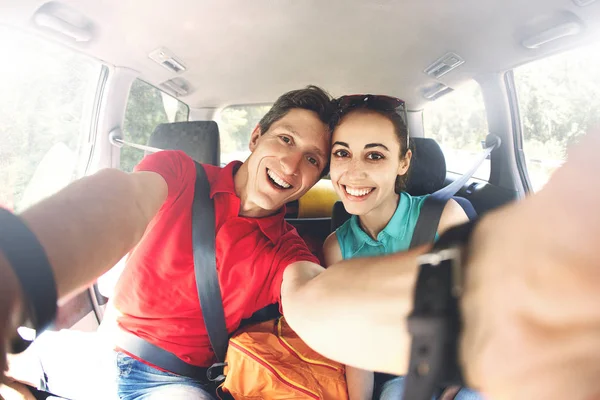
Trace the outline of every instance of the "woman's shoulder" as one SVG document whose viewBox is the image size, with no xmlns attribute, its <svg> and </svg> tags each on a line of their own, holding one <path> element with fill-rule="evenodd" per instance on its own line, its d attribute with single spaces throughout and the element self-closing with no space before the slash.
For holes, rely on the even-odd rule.
<svg viewBox="0 0 600 400">
<path fill-rule="evenodd" d="M 411 203 L 422 203 L 426 198 L 430 196 L 430 194 L 415 196 L 403 191 L 403 192 L 400 194 L 402 198 Z"/>
<path fill-rule="evenodd" d="M 337 237 L 337 229 L 327 237 L 324 242 L 323 247 L 323 252 L 325 260 L 325 268 L 343 259 L 343 256 L 341 251 L 341 247 Z"/>
<path fill-rule="evenodd" d="M 416 213 L 417 218 L 422 206 L 426 199 L 430 196 L 429 194 L 416 196 L 411 195 L 406 192 L 401 192 L 401 198 L 398 205 L 398 211 L 403 213 L 410 214 Z"/>
</svg>

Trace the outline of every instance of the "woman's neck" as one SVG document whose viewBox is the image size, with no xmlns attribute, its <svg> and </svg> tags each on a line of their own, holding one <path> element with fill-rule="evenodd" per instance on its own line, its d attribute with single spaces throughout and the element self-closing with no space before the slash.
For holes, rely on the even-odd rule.
<svg viewBox="0 0 600 400">
<path fill-rule="evenodd" d="M 396 194 L 394 196 L 366 214 L 359 216 L 359 223 L 362 229 L 372 238 L 376 241 L 379 234 L 387 225 L 393 216 L 397 208 L 400 199 L 400 195 Z"/>
</svg>

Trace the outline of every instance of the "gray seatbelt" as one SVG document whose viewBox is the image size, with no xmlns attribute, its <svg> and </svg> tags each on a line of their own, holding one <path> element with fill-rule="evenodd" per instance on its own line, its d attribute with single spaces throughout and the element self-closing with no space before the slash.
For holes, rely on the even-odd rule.
<svg viewBox="0 0 600 400">
<path fill-rule="evenodd" d="M 499 146 L 501 142 L 499 137 L 489 134 L 486 138 L 483 152 L 477 158 L 470 169 L 458 179 L 445 187 L 435 192 L 426 198 L 422 206 L 418 220 L 411 241 L 410 248 L 434 242 L 440 219 L 444 208 L 449 199 L 453 197 L 474 174 L 486 158 L 490 156 L 491 152 Z"/>
<path fill-rule="evenodd" d="M 199 367 L 185 362 L 172 353 L 157 346 L 133 334 L 122 329 L 117 329 L 113 339 L 118 347 L 124 351 L 159 368 L 173 373 L 179 375 L 184 376 L 208 383 L 207 376 L 207 367 Z"/>
<path fill-rule="evenodd" d="M 435 192 L 426 198 L 422 206 L 412 238 L 410 248 L 414 248 L 426 244 L 434 242 L 442 213 L 447 203 L 473 175 L 486 158 L 490 155 L 492 151 L 500 145 L 500 140 L 497 136 L 489 134 L 486 138 L 484 150 L 478 157 L 471 168 L 462 176 L 447 186 Z M 430 399 L 432 389 L 441 391 L 445 388 L 431 388 L 427 380 L 420 379 L 412 374 L 408 374 L 405 379 L 405 384 L 402 398 L 408 399 L 421 400 Z"/>
<path fill-rule="evenodd" d="M 195 279 L 200 305 L 211 345 L 219 362 L 208 368 L 195 366 L 187 363 L 168 351 L 156 346 L 129 332 L 119 329 L 115 337 L 115 344 L 124 351 L 165 370 L 202 381 L 220 382 L 224 378 L 222 371 L 227 350 L 229 337 L 226 327 L 221 293 L 217 274 L 215 252 L 215 218 L 214 203 L 210 197 L 210 186 L 204 168 L 196 162 L 196 175 L 194 197 L 192 208 L 192 238 Z"/>
<path fill-rule="evenodd" d="M 211 345 L 219 363 L 223 364 L 227 352 L 229 336 L 226 326 L 221 291 L 217 273 L 215 249 L 215 214 L 214 203 L 210 197 L 210 186 L 204 168 L 196 161 L 196 177 L 194 197 L 192 212 L 192 238 L 195 276 L 198 295 L 205 325 Z"/>
</svg>

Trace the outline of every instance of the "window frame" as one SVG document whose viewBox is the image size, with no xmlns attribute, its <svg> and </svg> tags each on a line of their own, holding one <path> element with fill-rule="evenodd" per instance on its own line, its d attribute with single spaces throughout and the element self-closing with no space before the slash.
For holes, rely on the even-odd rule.
<svg viewBox="0 0 600 400">
<path fill-rule="evenodd" d="M 222 119 L 222 114 L 224 110 L 231 108 L 254 107 L 269 107 L 269 109 L 273 106 L 274 102 L 261 102 L 259 103 L 237 103 L 227 104 L 218 108 L 213 116 L 212 120 L 216 122 L 219 126 L 220 138 L 220 155 L 221 163 L 223 166 L 227 163 L 223 161 L 223 156 L 232 153 L 223 153 L 223 147 L 224 131 L 221 125 Z M 252 132 L 251 130 L 248 135 L 248 141 Z"/>
<path fill-rule="evenodd" d="M 181 99 L 165 90 L 162 89 L 144 79 L 140 76 L 136 76 L 131 79 L 122 111 L 120 122 L 120 137 L 127 142 L 135 144 L 145 145 L 148 143 L 139 143 L 132 139 L 127 138 L 126 135 L 125 128 L 126 118 L 130 103 L 133 86 L 138 81 L 162 94 L 165 94 L 185 106 L 187 111 L 185 120 L 180 122 L 189 122 L 190 120 L 191 109 L 190 105 L 183 101 Z M 115 168 L 122 170 L 123 166 L 122 161 L 123 156 L 122 151 L 124 147 L 120 146 L 116 146 L 120 148 L 116 162 Z M 149 135 L 151 136 L 156 126 L 155 126 Z M 125 145 L 126 148 L 135 149 L 132 147 Z M 163 109 L 164 107 L 164 101 L 163 103 Z"/>
<path fill-rule="evenodd" d="M 453 89 L 437 97 L 421 109 L 421 122 L 422 132 L 420 137 L 434 139 L 438 143 L 446 161 L 446 179 L 448 179 L 448 174 L 452 177 L 458 177 L 462 176 L 469 171 L 471 165 L 466 170 L 458 172 L 450 170 L 447 163 L 448 157 L 444 150 L 442 144 L 433 137 L 427 134 L 426 124 L 428 108 L 431 104 L 455 93 L 459 93 L 461 89 L 460 87 L 457 89 Z M 471 80 L 479 89 L 482 98 L 482 102 L 485 122 L 486 122 L 486 134 L 479 143 L 485 141 L 485 137 L 490 134 L 491 131 L 490 126 L 489 113 L 486 102 L 484 87 L 481 82 L 471 77 Z M 495 170 L 494 165 L 496 149 L 486 160 L 489 160 L 489 176 L 486 178 L 478 177 L 477 172 L 469 179 L 486 184 L 495 184 L 492 182 L 497 180 L 494 174 Z M 479 153 L 484 151 L 482 146 L 478 152 Z M 485 164 L 485 160 L 479 167 L 478 170 Z"/>
<path fill-rule="evenodd" d="M 86 87 L 90 88 L 86 92 L 86 96 L 83 100 L 82 112 L 80 118 L 80 126 L 78 134 L 78 151 L 71 177 L 71 182 L 88 175 L 94 158 L 94 152 L 97 138 L 99 131 L 98 127 L 101 121 L 101 116 L 107 83 L 109 79 L 110 69 L 108 65 L 102 60 L 59 42 L 35 35 L 30 32 L 22 31 L 10 26 L 2 26 L 5 32 L 18 35 L 20 39 L 36 42 L 41 45 L 52 48 L 65 54 L 70 52 L 70 56 L 84 58 L 95 63 L 94 68 L 98 72 L 86 82 Z M 67 68 L 68 62 L 61 62 L 59 65 L 61 70 Z M 23 47 L 27 52 L 31 50 L 29 47 Z M 17 203 L 12 205 L 17 209 Z M 39 167 L 39 162 L 35 167 Z"/>
<path fill-rule="evenodd" d="M 166 90 L 164 90 L 142 78 L 142 77 L 138 76 L 133 79 L 130 86 L 125 104 L 125 109 L 123 113 L 123 122 L 127 111 L 127 106 L 129 102 L 129 97 L 131 93 L 131 88 L 136 81 L 140 81 L 150 86 L 158 91 L 167 95 L 171 97 L 179 102 L 183 104 L 187 107 L 187 116 L 186 121 L 190 122 L 189 121 L 190 113 L 190 106 L 175 95 L 170 93 Z"/>
<path fill-rule="evenodd" d="M 526 193 L 533 193 L 533 188 L 527 167 L 526 158 L 524 148 L 522 122 L 519 103 L 514 74 L 514 70 L 511 69 L 504 74 L 504 77 L 509 105 L 512 126 L 514 150 L 519 177 Z"/>
<path fill-rule="evenodd" d="M 88 155 L 85 166 L 83 170 L 83 176 L 88 175 L 92 162 L 96 146 L 102 109 L 102 103 L 104 98 L 108 80 L 109 79 L 110 71 L 106 64 L 102 63 L 102 65 L 99 77 L 89 123 L 89 129 L 87 141 Z"/>
</svg>

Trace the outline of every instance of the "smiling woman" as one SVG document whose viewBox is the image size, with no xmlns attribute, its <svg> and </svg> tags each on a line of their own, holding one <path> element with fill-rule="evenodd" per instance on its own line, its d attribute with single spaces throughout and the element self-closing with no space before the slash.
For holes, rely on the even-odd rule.
<svg viewBox="0 0 600 400">
<path fill-rule="evenodd" d="M 349 97 L 355 100 L 353 105 L 343 97 L 337 103 L 348 105 L 340 107 L 339 118 L 334 129 L 331 165 L 331 181 L 346 210 L 353 216 L 327 238 L 324 245 L 325 261 L 328 266 L 341 260 L 408 251 L 426 196 L 412 196 L 403 191 L 411 161 L 412 153 L 408 146 L 408 130 L 397 104 L 404 104 L 401 100 L 386 96 L 354 95 Z M 346 375 L 350 400 L 371 399 L 374 392 L 379 394 L 379 399 L 386 400 L 401 398 L 405 378 L 382 374 L 378 374 L 347 366 Z M 444 209 L 437 231 L 441 233 L 450 226 L 466 221 L 466 216 L 458 204 L 451 200 Z M 465 391 L 461 390 L 455 399 L 466 400 Z"/>
</svg>

